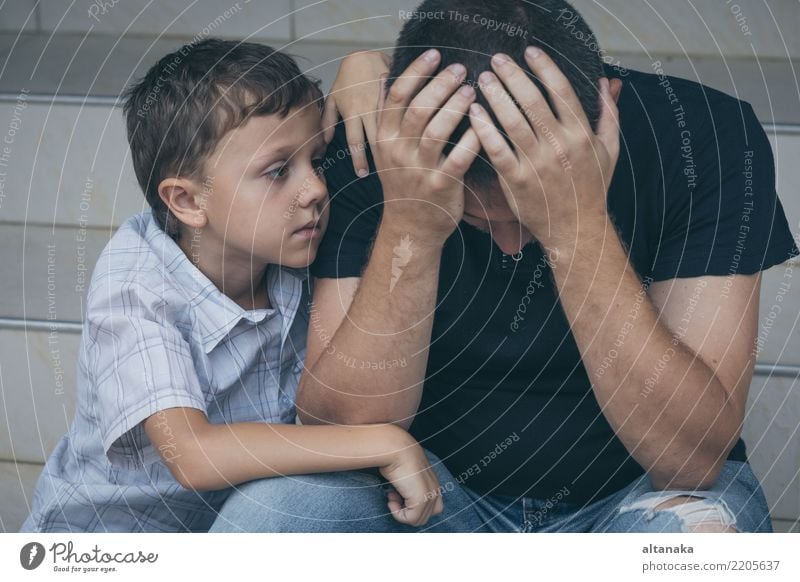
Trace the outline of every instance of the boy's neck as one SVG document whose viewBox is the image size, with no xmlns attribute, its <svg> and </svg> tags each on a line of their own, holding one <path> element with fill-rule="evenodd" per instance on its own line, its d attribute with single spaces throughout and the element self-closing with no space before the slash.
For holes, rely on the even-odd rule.
<svg viewBox="0 0 800 582">
<path fill-rule="evenodd" d="M 249 259 L 245 262 L 228 254 L 223 258 L 221 254 L 214 257 L 207 256 L 211 254 L 205 248 L 201 253 L 199 248 L 186 249 L 186 237 L 181 237 L 178 241 L 179 246 L 195 267 L 199 270 L 224 294 L 245 310 L 268 309 L 272 307 L 266 283 L 266 272 L 268 265 L 257 266 L 252 264 Z"/>
</svg>

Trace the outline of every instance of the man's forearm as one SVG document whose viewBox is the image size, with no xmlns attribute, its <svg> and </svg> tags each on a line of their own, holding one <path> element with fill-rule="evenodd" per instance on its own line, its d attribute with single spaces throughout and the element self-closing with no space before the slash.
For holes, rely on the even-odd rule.
<svg viewBox="0 0 800 582">
<path fill-rule="evenodd" d="M 726 390 L 709 367 L 659 320 L 658 314 L 629 262 L 612 222 L 584 232 L 576 243 L 558 246 L 553 271 L 561 303 L 569 321 L 596 397 L 607 419 L 633 457 L 648 471 L 655 487 L 700 487 L 713 482 L 717 472 L 740 430 Z M 656 367 L 668 360 L 660 371 L 657 390 L 646 390 Z"/>
<path fill-rule="evenodd" d="M 333 422 L 347 424 L 390 422 L 408 428 L 418 407 L 426 369 L 437 293 L 442 243 L 423 240 L 384 220 L 378 231 L 369 261 L 347 315 L 318 359 L 301 381 L 298 408 L 303 410 L 303 422 Z"/>
</svg>

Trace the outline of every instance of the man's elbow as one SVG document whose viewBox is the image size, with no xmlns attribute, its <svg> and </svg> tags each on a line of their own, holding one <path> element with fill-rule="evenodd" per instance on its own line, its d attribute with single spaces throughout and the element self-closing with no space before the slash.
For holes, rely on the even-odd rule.
<svg viewBox="0 0 800 582">
<path fill-rule="evenodd" d="M 303 425 L 333 424 L 340 425 L 366 424 L 370 422 L 361 422 L 365 417 L 363 411 L 353 410 L 353 403 L 337 396 L 341 395 L 334 387 L 327 385 L 321 385 L 304 373 L 297 387 L 295 404 L 298 418 Z"/>
<path fill-rule="evenodd" d="M 298 418 L 303 425 L 336 424 L 344 424 L 335 412 L 337 407 L 324 402 L 318 391 L 314 381 L 309 378 L 307 374 L 303 374 L 298 385 L 296 392 L 295 406 Z"/>
<path fill-rule="evenodd" d="M 322 424 L 347 425 L 387 424 L 392 423 L 407 429 L 411 422 L 403 423 L 390 419 L 388 415 L 378 414 L 369 410 L 353 410 L 342 408 L 311 406 L 307 405 L 298 398 L 297 405 L 297 415 L 302 425 L 318 425 Z"/>
<path fill-rule="evenodd" d="M 661 470 L 650 470 L 649 477 L 654 490 L 707 490 L 713 487 L 720 473 L 725 461 L 724 457 L 722 460 L 712 459 L 697 461 L 690 467 L 687 463 L 684 467 Z"/>
<path fill-rule="evenodd" d="M 399 418 L 392 411 L 377 407 L 363 406 L 354 406 L 353 402 L 328 402 L 322 403 L 317 399 L 309 398 L 309 392 L 298 388 L 296 403 L 297 416 L 303 425 L 333 424 L 340 425 L 394 424 L 408 430 L 413 420 L 413 416 L 409 418 Z"/>
</svg>

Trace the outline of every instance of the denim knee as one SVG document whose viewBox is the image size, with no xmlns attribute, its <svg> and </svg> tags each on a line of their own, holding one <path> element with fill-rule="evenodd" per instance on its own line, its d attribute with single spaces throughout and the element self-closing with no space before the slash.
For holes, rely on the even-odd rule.
<svg viewBox="0 0 800 582">
<path fill-rule="evenodd" d="M 356 471 L 266 478 L 245 483 L 235 488 L 224 504 L 211 528 L 210 532 L 344 532 L 367 531 L 397 531 L 403 527 L 395 521 L 388 510 L 386 496 L 379 477 L 371 473 Z"/>
<path fill-rule="evenodd" d="M 623 492 L 622 500 L 612 505 L 610 512 L 601 520 L 593 531 L 618 532 L 683 532 L 706 531 L 771 532 L 772 528 L 767 503 L 759 483 L 748 463 L 727 460 L 713 486 L 706 490 L 676 490 L 654 491 L 644 476 Z M 677 498 L 682 498 L 682 502 L 673 504 L 666 503 Z"/>
</svg>

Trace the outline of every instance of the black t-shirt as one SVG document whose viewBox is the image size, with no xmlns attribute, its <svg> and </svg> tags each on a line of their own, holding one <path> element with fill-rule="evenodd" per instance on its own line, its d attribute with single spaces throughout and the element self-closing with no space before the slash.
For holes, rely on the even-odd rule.
<svg viewBox="0 0 800 582">
<path fill-rule="evenodd" d="M 616 436 L 600 410 L 538 242 L 528 243 L 519 262 L 501 252 L 488 234 L 462 221 L 443 247 L 437 302 L 422 401 L 410 431 L 422 445 L 438 455 L 460 483 L 484 494 L 528 495 L 543 499 L 568 491 L 569 502 L 586 503 L 618 491 L 644 472 Z M 750 105 L 695 82 L 629 70 L 619 102 L 622 134 L 621 154 L 608 194 L 608 209 L 640 278 L 645 282 L 709 275 L 752 274 L 785 261 L 798 253 L 776 192 L 772 148 Z M 377 174 L 356 178 L 340 123 L 326 161 L 331 210 L 329 225 L 311 273 L 320 278 L 358 277 L 364 269 L 381 216 L 382 192 Z M 745 444 L 739 440 L 728 458 L 746 461 Z"/>
</svg>

